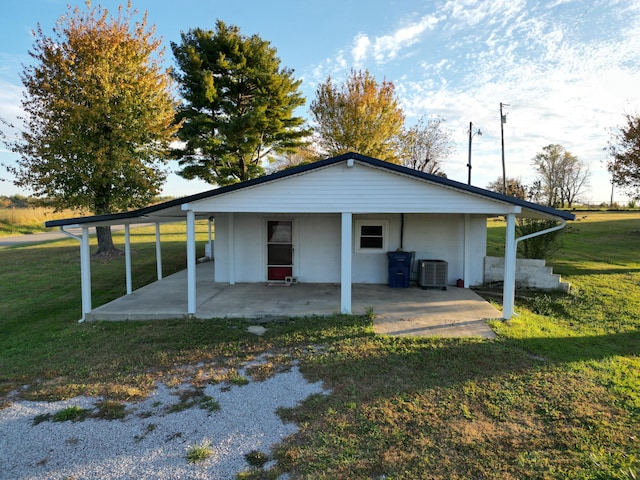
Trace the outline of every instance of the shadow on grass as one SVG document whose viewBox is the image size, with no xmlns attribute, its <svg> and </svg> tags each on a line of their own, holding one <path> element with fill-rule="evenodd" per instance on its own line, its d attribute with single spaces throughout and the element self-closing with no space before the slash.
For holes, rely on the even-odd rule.
<svg viewBox="0 0 640 480">
<path fill-rule="evenodd" d="M 595 360 L 601 360 L 615 356 L 640 355 L 640 330 L 592 336 L 575 336 L 555 338 L 543 337 L 512 340 L 508 341 L 535 355 L 539 356 L 550 362 L 571 362 Z"/>
<path fill-rule="evenodd" d="M 331 389 L 354 389 L 360 401 L 417 389 L 437 387 L 444 388 L 469 381 L 490 379 L 499 376 L 524 373 L 536 370 L 547 365 L 557 365 L 571 362 L 598 361 L 617 356 L 634 356 L 640 353 L 640 330 L 606 335 L 515 339 L 501 338 L 490 341 L 474 339 L 463 339 L 428 337 L 418 338 L 365 335 L 349 338 L 342 336 L 332 338 L 337 342 L 329 345 L 327 352 L 307 360 L 312 367 L 307 370 L 313 380 L 325 380 Z"/>
</svg>

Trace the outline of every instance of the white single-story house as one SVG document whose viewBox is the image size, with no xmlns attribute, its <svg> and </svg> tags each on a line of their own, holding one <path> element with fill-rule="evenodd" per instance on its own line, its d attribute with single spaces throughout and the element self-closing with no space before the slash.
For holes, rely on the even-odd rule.
<svg viewBox="0 0 640 480">
<path fill-rule="evenodd" d="M 81 257 L 83 316 L 91 311 L 91 294 L 88 227 L 125 224 L 127 275 L 127 292 L 131 293 L 129 224 L 155 223 L 157 252 L 162 248 L 158 225 L 165 222 L 185 221 L 187 226 L 188 314 L 196 314 L 196 275 L 195 220 L 208 219 L 215 223 L 215 249 L 211 243 L 216 282 L 271 282 L 338 283 L 341 289 L 341 312 L 351 314 L 351 288 L 354 283 L 388 283 L 390 273 L 387 253 L 399 251 L 415 252 L 414 258 L 447 262 L 446 283 L 451 284 L 461 283 L 465 288 L 483 283 L 487 236 L 487 218 L 499 216 L 506 218 L 506 234 L 503 313 L 505 319 L 512 318 L 515 290 L 516 244 L 515 217 L 554 219 L 560 221 L 559 229 L 575 217 L 571 213 L 550 208 L 354 153 L 347 154 L 278 172 L 270 175 L 129 212 L 50 221 L 45 224 L 49 227 L 82 227 Z M 158 279 L 162 277 L 160 256 L 158 254 Z"/>
</svg>

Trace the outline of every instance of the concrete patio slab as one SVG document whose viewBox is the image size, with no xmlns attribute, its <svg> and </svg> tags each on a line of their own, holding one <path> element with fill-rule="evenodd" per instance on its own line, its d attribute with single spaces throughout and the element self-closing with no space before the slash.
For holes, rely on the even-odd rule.
<svg viewBox="0 0 640 480">
<path fill-rule="evenodd" d="M 502 313 L 469 289 L 450 287 L 446 290 L 423 290 L 416 287 L 406 288 L 390 288 L 385 285 L 363 284 L 353 284 L 352 289 L 352 313 L 357 314 L 374 313 L 374 329 L 376 333 L 389 335 L 442 336 L 452 337 L 467 336 L 494 338 L 495 334 L 485 321 L 489 319 L 502 318 Z M 336 284 L 251 284 L 241 283 L 232 285 L 214 282 L 213 263 L 208 262 L 197 265 L 197 318 L 245 318 L 265 322 L 277 317 L 322 316 L 335 314 L 340 311 L 340 286 Z M 187 286 L 186 271 L 182 271 L 146 286 L 95 309 L 87 315 L 87 320 L 145 320 L 183 318 L 187 317 Z"/>
</svg>

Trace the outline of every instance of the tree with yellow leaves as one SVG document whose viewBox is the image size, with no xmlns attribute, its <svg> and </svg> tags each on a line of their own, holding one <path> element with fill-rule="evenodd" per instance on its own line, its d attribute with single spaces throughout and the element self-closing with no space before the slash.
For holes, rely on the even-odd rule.
<svg viewBox="0 0 640 480">
<path fill-rule="evenodd" d="M 316 97 L 310 107 L 315 126 L 316 141 L 320 149 L 329 156 L 339 155 L 351 151 L 383 160 L 398 163 L 399 157 L 398 138 L 403 129 L 404 115 L 395 94 L 394 83 L 385 80 L 380 85 L 368 71 L 352 71 L 345 83 L 339 86 L 334 85 L 330 77 L 316 89 Z"/>
<path fill-rule="evenodd" d="M 22 131 L 17 141 L 6 142 L 11 150 L 20 155 L 17 165 L 8 169 L 15 175 L 15 185 L 32 189 L 36 196 L 46 196 L 54 200 L 57 207 L 87 209 L 96 214 L 106 214 L 146 205 L 159 191 L 166 178 L 165 164 L 170 143 L 178 127 L 174 123 L 175 102 L 172 95 L 171 79 L 161 64 L 160 40 L 154 38 L 155 27 L 148 27 L 146 13 L 140 21 L 133 22 L 138 12 L 129 3 L 126 9 L 120 7 L 115 16 L 102 7 L 93 8 L 88 1 L 86 10 L 70 7 L 67 15 L 60 18 L 51 37 L 44 34 L 39 25 L 35 33 L 35 46 L 30 53 L 35 65 L 26 67 L 21 77 L 25 88 L 22 104 L 24 113 Z M 99 253 L 110 254 L 115 250 L 109 227 L 100 227 L 98 231 Z"/>
</svg>

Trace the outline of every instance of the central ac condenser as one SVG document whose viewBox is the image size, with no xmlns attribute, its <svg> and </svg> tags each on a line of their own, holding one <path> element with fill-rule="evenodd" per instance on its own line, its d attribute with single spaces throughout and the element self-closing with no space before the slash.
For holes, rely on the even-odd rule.
<svg viewBox="0 0 640 480">
<path fill-rule="evenodd" d="M 422 289 L 433 288 L 440 288 L 444 290 L 447 290 L 448 268 L 448 262 L 441 260 L 419 260 L 418 277 L 418 284 Z"/>
</svg>

